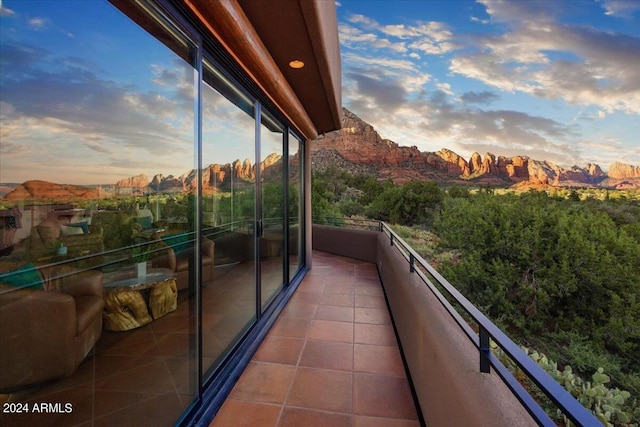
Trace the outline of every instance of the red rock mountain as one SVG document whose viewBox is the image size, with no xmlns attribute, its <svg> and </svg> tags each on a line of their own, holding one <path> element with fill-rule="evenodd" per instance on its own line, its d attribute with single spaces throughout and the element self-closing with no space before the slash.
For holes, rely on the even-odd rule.
<svg viewBox="0 0 640 427">
<path fill-rule="evenodd" d="M 99 188 L 62 184 L 58 184 L 37 180 L 31 180 L 21 184 L 5 195 L 4 199 L 13 201 L 24 200 L 43 202 L 48 202 L 52 201 L 63 202 L 81 199 L 94 199 L 100 197 Z"/>
<path fill-rule="evenodd" d="M 120 180 L 116 183 L 116 187 L 121 188 L 146 188 L 149 184 L 149 180 L 147 176 L 143 174 L 138 175 Z"/>
<path fill-rule="evenodd" d="M 619 162 L 614 162 L 610 167 L 608 173 L 608 177 L 615 179 L 631 179 L 640 177 L 640 166 L 634 166 L 623 164 Z"/>
<path fill-rule="evenodd" d="M 373 127 L 348 110 L 343 109 L 343 129 L 320 136 L 311 146 L 314 168 L 323 169 L 333 163 L 339 164 L 341 168 L 355 172 L 375 174 L 381 179 L 389 178 L 400 183 L 410 179 L 426 179 L 444 183 L 449 182 L 472 185 L 510 186 L 516 184 L 521 187 L 536 186 L 627 187 L 640 188 L 640 168 L 614 162 L 608 175 L 597 165 L 589 164 L 584 167 L 574 166 L 566 169 L 550 162 L 537 160 L 524 156 L 505 157 L 487 153 L 483 156 L 475 151 L 468 161 L 454 152 L 445 148 L 436 152 L 422 152 L 416 147 L 403 147 L 390 140 L 382 139 Z"/>
<path fill-rule="evenodd" d="M 147 192 L 187 192 L 195 189 L 197 184 L 196 170 L 192 169 L 177 177 L 172 175 L 166 176 L 157 173 L 150 181 L 147 176 L 142 174 L 118 180 L 115 185 L 81 186 L 62 184 L 32 180 L 8 189 L 3 199 L 12 201 L 25 200 L 43 202 L 64 202 L 82 199 L 92 199 L 108 197 L 118 194 L 143 194 Z M 255 167 L 248 158 L 243 161 L 237 160 L 230 164 L 211 164 L 204 169 L 202 176 L 204 193 L 209 194 L 219 191 L 228 191 L 233 180 L 235 188 L 255 181 Z M 265 176 L 277 173 L 282 170 L 282 156 L 275 154 L 270 154 L 260 164 L 260 169 Z"/>
<path fill-rule="evenodd" d="M 206 195 L 219 191 L 228 191 L 233 181 L 236 186 L 245 183 L 255 182 L 256 169 L 249 159 L 245 159 L 244 161 L 236 160 L 234 162 L 225 164 L 212 164 L 204 168 L 202 175 L 203 191 Z M 172 191 L 190 191 L 195 189 L 197 185 L 197 179 L 196 170 L 193 169 L 178 177 L 171 175 L 165 177 L 161 174 L 155 175 L 149 184 L 150 190 L 163 192 Z M 282 167 L 281 156 L 277 154 L 270 154 L 259 165 L 261 172 L 268 174 L 273 169 L 277 169 Z"/>
</svg>

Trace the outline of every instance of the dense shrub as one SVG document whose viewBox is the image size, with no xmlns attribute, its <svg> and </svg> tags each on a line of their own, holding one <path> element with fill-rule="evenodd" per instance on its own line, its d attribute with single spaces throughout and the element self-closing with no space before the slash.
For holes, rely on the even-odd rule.
<svg viewBox="0 0 640 427">
<path fill-rule="evenodd" d="M 446 198 L 434 226 L 445 248 L 461 251 L 461 259 L 441 265 L 441 273 L 467 297 L 490 317 L 522 342 L 544 336 L 560 343 L 568 337 L 560 332 L 574 334 L 570 344 L 575 347 L 561 356 L 579 361 L 581 369 L 592 368 L 606 361 L 620 364 L 618 383 L 624 381 L 623 376 L 638 372 L 640 364 L 640 241 L 626 229 L 635 219 L 624 214 L 624 224 L 617 224 L 609 209 L 603 209 L 602 202 L 576 201 L 549 197 L 542 191 L 521 194 L 493 195 L 481 193 L 469 198 Z M 632 211 L 619 206 L 612 210 L 618 213 Z M 589 337 L 587 342 L 576 337 Z"/>
</svg>

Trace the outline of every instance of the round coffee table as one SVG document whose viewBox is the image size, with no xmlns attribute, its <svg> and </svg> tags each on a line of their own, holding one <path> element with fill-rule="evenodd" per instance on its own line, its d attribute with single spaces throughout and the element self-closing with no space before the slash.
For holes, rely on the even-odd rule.
<svg viewBox="0 0 640 427">
<path fill-rule="evenodd" d="M 177 309 L 177 287 L 175 278 L 172 270 L 163 268 L 148 268 L 146 274 L 138 277 L 135 270 L 131 268 L 104 274 L 104 292 L 105 306 L 103 311 L 104 329 L 114 331 L 125 331 L 145 325 Z"/>
</svg>

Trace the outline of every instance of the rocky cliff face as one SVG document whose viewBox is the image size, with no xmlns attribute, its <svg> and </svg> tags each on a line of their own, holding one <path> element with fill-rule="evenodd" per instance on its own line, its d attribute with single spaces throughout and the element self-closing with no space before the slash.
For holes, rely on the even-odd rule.
<svg viewBox="0 0 640 427">
<path fill-rule="evenodd" d="M 403 182 L 409 179 L 436 179 L 438 174 L 468 176 L 470 172 L 468 163 L 458 155 L 450 150 L 444 149 L 436 153 L 422 152 L 415 146 L 408 147 L 400 146 L 395 142 L 381 138 L 375 129 L 348 110 L 343 109 L 343 128 L 338 131 L 331 132 L 321 136 L 311 143 L 312 159 L 315 168 L 326 169 L 325 159 L 338 156 L 344 160 L 342 167 L 353 172 L 361 169 L 370 170 L 383 178 L 390 178 L 397 182 Z M 335 155 L 328 156 L 327 152 L 335 152 Z M 345 161 L 349 166 L 344 165 Z"/>
<path fill-rule="evenodd" d="M 640 166 L 634 166 L 623 164 L 619 162 L 614 162 L 610 167 L 608 173 L 608 177 L 615 179 L 629 179 L 640 178 Z"/>
<path fill-rule="evenodd" d="M 146 188 L 149 184 L 149 180 L 147 176 L 143 174 L 140 174 L 135 176 L 127 178 L 120 180 L 116 183 L 116 187 L 121 188 Z"/>
<path fill-rule="evenodd" d="M 407 161 L 426 163 L 426 158 L 422 159 L 420 151 L 415 147 L 400 147 L 394 142 L 382 139 L 372 126 L 361 120 L 354 114 L 344 109 L 343 122 L 343 128 L 338 131 L 331 132 L 321 136 L 311 144 L 312 154 L 321 149 L 329 149 L 337 151 L 346 160 L 355 164 L 365 164 L 378 167 L 391 166 L 400 166 Z"/>
<path fill-rule="evenodd" d="M 219 191 L 228 191 L 231 187 L 232 180 L 236 185 L 244 183 L 250 183 L 255 181 L 255 167 L 248 158 L 243 161 L 237 159 L 234 162 L 225 164 L 211 164 L 203 169 L 202 175 L 203 191 L 206 195 Z M 178 177 L 171 175 L 165 177 L 161 174 L 155 175 L 148 185 L 151 191 L 168 192 L 195 191 L 197 184 L 197 173 L 195 169 L 191 169 Z M 275 154 L 270 154 L 259 165 L 261 172 L 265 174 L 281 173 L 282 169 L 282 156 Z M 128 182 L 135 177 L 128 180 L 123 180 L 118 182 Z"/>
<path fill-rule="evenodd" d="M 343 130 L 329 133 L 320 137 L 311 145 L 314 168 L 326 168 L 325 162 L 340 157 L 341 168 L 348 170 L 367 170 L 383 179 L 390 178 L 400 183 L 410 179 L 427 179 L 442 182 L 456 182 L 461 184 L 482 185 L 557 186 L 601 186 L 618 187 L 616 180 L 625 180 L 623 184 L 640 187 L 640 168 L 618 163 L 612 165 L 607 176 L 598 165 L 588 164 L 584 167 L 575 166 L 568 168 L 563 168 L 551 162 L 535 160 L 525 156 L 505 157 L 487 153 L 483 156 L 475 151 L 468 161 L 449 149 L 444 148 L 436 152 L 420 152 L 417 147 L 403 147 L 390 140 L 382 139 L 373 127 L 348 110 L 343 109 Z"/>
<path fill-rule="evenodd" d="M 70 185 L 58 184 L 37 180 L 34 180 L 25 182 L 6 194 L 5 199 L 14 201 L 25 200 L 47 202 L 52 200 L 59 201 L 69 201 L 81 199 L 94 199 L 99 197 L 99 189 Z"/>
</svg>

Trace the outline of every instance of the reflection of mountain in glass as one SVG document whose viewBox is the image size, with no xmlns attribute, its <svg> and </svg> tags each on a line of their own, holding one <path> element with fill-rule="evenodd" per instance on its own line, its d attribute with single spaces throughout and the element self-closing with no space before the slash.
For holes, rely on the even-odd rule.
<svg viewBox="0 0 640 427">
<path fill-rule="evenodd" d="M 27 181 L 8 191 L 3 199 L 7 202 L 25 201 L 52 202 L 69 202 L 82 200 L 101 199 L 126 195 L 143 195 L 157 193 L 178 193 L 195 191 L 197 184 L 197 171 L 193 169 L 177 177 L 172 175 L 164 176 L 158 173 L 150 180 L 146 175 L 142 174 L 122 179 L 113 184 L 89 186 L 82 186 L 66 184 L 60 184 L 38 180 Z M 248 158 L 243 161 L 238 160 L 223 165 L 217 164 L 211 164 L 203 169 L 202 176 L 203 194 L 211 194 L 219 192 L 229 192 L 232 188 L 237 189 L 243 188 L 248 184 L 255 182 L 255 165 L 252 165 Z M 282 156 L 275 154 L 270 154 L 260 164 L 260 170 L 264 177 L 282 176 L 283 170 Z M 293 176 L 297 176 L 298 166 L 298 158 L 297 153 L 290 161 Z"/>
</svg>

